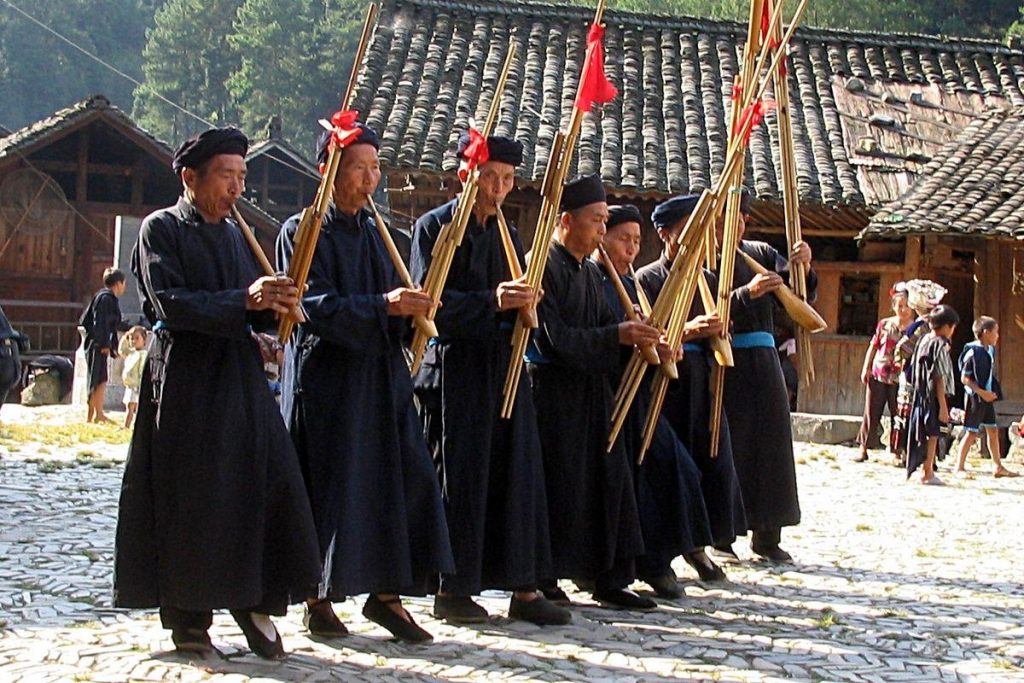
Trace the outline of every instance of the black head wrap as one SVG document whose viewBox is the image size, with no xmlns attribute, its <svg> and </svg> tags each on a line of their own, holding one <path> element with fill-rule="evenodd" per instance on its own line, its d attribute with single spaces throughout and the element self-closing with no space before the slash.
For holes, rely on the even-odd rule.
<svg viewBox="0 0 1024 683">
<path fill-rule="evenodd" d="M 488 136 L 487 141 L 487 147 L 489 160 L 505 163 L 517 167 L 522 163 L 524 146 L 521 142 L 511 138 L 500 136 Z M 462 160 L 464 151 L 470 143 L 471 139 L 468 133 L 464 133 L 459 139 L 455 155 Z"/>
<path fill-rule="evenodd" d="M 652 222 L 657 229 L 667 229 L 674 225 L 691 214 L 699 200 L 699 195 L 686 195 L 671 198 L 657 205 L 651 215 Z"/>
<path fill-rule="evenodd" d="M 560 209 L 564 211 L 572 211 L 591 204 L 607 201 L 607 195 L 601 179 L 599 175 L 584 176 L 565 184 L 562 195 Z"/>
<path fill-rule="evenodd" d="M 609 207 L 609 217 L 606 224 L 606 229 L 610 230 L 614 227 L 620 224 L 634 222 L 642 226 L 642 216 L 639 209 L 635 205 L 629 204 L 623 205 L 614 205 Z"/>
<path fill-rule="evenodd" d="M 183 142 L 174 153 L 172 160 L 172 168 L 175 174 L 179 174 L 185 168 L 197 168 L 214 156 L 220 154 L 240 155 L 244 158 L 248 150 L 248 139 L 239 129 L 231 127 L 209 129 Z"/>
<path fill-rule="evenodd" d="M 369 144 L 379 151 L 381 142 L 379 137 L 373 129 L 361 122 L 356 121 L 354 127 L 361 131 L 360 136 L 346 146 L 352 146 L 358 144 Z M 328 156 L 331 132 L 324 130 L 319 137 L 317 145 L 317 165 L 326 163 Z"/>
</svg>

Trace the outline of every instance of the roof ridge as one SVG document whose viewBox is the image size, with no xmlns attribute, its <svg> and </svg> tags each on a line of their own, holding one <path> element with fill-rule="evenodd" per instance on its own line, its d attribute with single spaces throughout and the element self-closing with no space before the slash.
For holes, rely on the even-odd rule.
<svg viewBox="0 0 1024 683">
<path fill-rule="evenodd" d="M 797 37 L 828 42 L 843 40 L 885 46 L 943 48 L 951 52 L 981 51 L 993 54 L 1024 55 L 1024 50 L 1016 50 L 997 40 L 969 37 L 894 32 L 890 33 L 800 25 L 795 33 Z M 485 4 L 468 0 L 385 0 L 386 7 L 414 6 L 470 12 L 476 14 L 535 16 L 539 18 L 579 18 L 586 21 L 592 16 L 591 7 L 557 4 L 535 0 L 489 0 Z M 683 15 L 671 15 L 656 13 L 642 13 L 608 8 L 605 13 L 605 24 L 624 23 L 650 28 L 711 30 L 718 33 L 732 33 L 743 35 L 746 31 L 745 23 L 731 20 Z"/>
</svg>

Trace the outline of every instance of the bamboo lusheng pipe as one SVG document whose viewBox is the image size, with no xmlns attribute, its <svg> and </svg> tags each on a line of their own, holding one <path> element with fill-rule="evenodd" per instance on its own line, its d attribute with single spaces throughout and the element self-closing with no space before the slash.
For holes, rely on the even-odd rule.
<svg viewBox="0 0 1024 683">
<path fill-rule="evenodd" d="M 236 205 L 232 205 L 232 214 L 242 233 L 249 247 L 256 259 L 259 263 L 266 276 L 275 276 L 276 272 L 257 240 L 254 234 L 242 216 Z"/>
<path fill-rule="evenodd" d="M 769 48 L 769 44 L 759 45 L 757 63 L 752 71 L 747 71 L 750 61 L 748 57 L 753 51 L 750 45 L 759 44 L 763 6 L 761 0 L 752 0 L 747 47 L 744 53 L 744 77 L 739 84 L 743 108 L 734 104 L 730 138 L 728 148 L 730 154 L 747 146 L 752 117 L 744 121 L 740 116 L 750 104 L 761 99 L 778 71 L 807 4 L 807 0 L 801 0 L 781 41 Z M 726 209 L 726 224 L 722 247 L 723 256 L 720 270 L 718 312 L 723 325 L 722 337 L 727 333 L 731 316 L 731 289 L 734 260 L 734 251 L 738 246 L 738 235 L 735 231 L 738 223 L 740 195 L 744 170 L 742 164 L 735 164 L 731 172 L 723 171 L 720 180 L 724 187 L 730 187 L 730 194 Z M 711 458 L 717 457 L 721 430 L 724 390 L 724 367 L 716 364 L 712 376 L 711 443 Z M 773 55 L 767 76 L 761 80 L 755 97 L 749 97 L 748 85 L 760 72 L 770 52 Z M 777 6 L 771 14 L 767 33 L 774 36 L 781 26 L 783 7 Z"/>
<path fill-rule="evenodd" d="M 799 207 L 799 195 L 789 93 L 789 85 L 784 65 L 773 74 L 775 100 L 777 104 L 776 117 L 782 174 L 782 184 L 787 243 L 791 255 L 796 245 L 803 240 Z M 800 327 L 795 330 L 795 338 L 800 365 L 800 376 L 804 387 L 814 382 L 815 375 L 810 337 L 806 328 Z M 792 264 L 790 275 L 791 285 L 795 295 L 806 302 L 807 296 L 806 278 L 807 270 L 805 264 Z M 782 40 L 781 26 L 777 26 L 772 34 L 773 40 Z M 781 12 L 784 0 L 774 0 L 775 4 Z M 766 0 L 767 6 L 772 7 L 773 0 Z"/>
<path fill-rule="evenodd" d="M 627 291 L 606 250 L 603 245 L 599 245 L 598 250 L 602 263 L 615 289 L 628 320 L 636 322 L 642 322 Z M 652 365 L 660 365 L 660 358 L 654 345 L 639 345 L 635 347 L 640 350 L 647 362 Z"/>
<path fill-rule="evenodd" d="M 636 273 L 632 265 L 629 265 L 629 274 L 635 284 L 640 308 L 642 315 L 646 318 L 650 317 L 652 307 L 648 297 L 644 289 L 640 284 L 637 278 Z"/>
<path fill-rule="evenodd" d="M 813 307 L 795 294 L 791 288 L 784 284 L 772 292 L 795 323 L 812 334 L 820 332 L 827 328 L 827 323 Z M 756 274 L 767 275 L 770 271 L 743 251 L 738 252 L 749 266 Z"/>
<path fill-rule="evenodd" d="M 334 184 L 341 158 L 341 149 L 331 143 L 323 175 L 312 205 L 303 209 L 295 233 L 293 253 L 287 274 L 302 292 L 305 288 L 315 249 L 318 242 L 322 224 L 333 195 Z M 377 16 L 377 7 L 375 3 L 370 3 L 367 8 L 361 35 L 349 79 L 340 109 L 347 110 L 354 92 L 360 66 L 364 58 Z M 302 321 L 293 315 L 281 317 L 278 329 L 278 336 L 281 344 L 287 343 L 296 323 Z"/>
<path fill-rule="evenodd" d="M 718 364 L 727 367 L 734 367 L 734 359 L 731 345 L 726 337 L 717 334 L 710 337 L 709 342 Z M 705 274 L 702 270 L 698 278 L 698 287 L 702 302 L 706 313 L 712 315 L 717 314 L 716 302 Z"/>
<path fill-rule="evenodd" d="M 512 238 L 511 233 L 500 205 L 497 209 L 496 218 L 503 250 L 506 258 L 510 274 L 513 280 L 518 280 L 524 276 Z M 535 307 L 525 306 L 518 309 L 520 320 L 531 329 L 536 329 L 539 324 Z"/>
<path fill-rule="evenodd" d="M 703 239 L 707 232 L 706 223 L 714 200 L 711 191 L 705 191 L 677 239 L 678 249 L 662 290 L 652 308 L 650 318 L 651 324 L 665 330 L 671 348 L 678 348 L 681 343 L 683 315 L 679 313 L 684 307 L 687 312 L 691 306 L 695 288 L 695 274 L 703 257 Z M 607 446 L 611 452 L 642 383 L 647 366 L 638 350 L 634 350 L 625 369 L 616 394 Z M 659 375 L 672 379 L 671 370 L 677 370 L 674 363 L 661 362 Z"/>
<path fill-rule="evenodd" d="M 384 245 L 404 287 L 411 289 L 418 289 L 414 282 L 397 248 L 385 222 L 371 196 L 367 195 L 367 200 L 374 216 L 376 227 Z M 430 337 L 438 336 L 438 331 L 433 322 L 422 315 L 413 316 L 413 325 Z"/>
<path fill-rule="evenodd" d="M 422 283 L 423 290 L 429 294 L 433 302 L 427 319 L 432 321 L 436 313 L 457 248 L 461 245 L 474 208 L 478 190 L 479 168 L 471 167 L 463 183 L 463 190 L 459 197 L 451 222 L 442 228 L 432 250 L 432 260 Z M 499 115 L 501 102 L 516 51 L 515 42 L 510 40 L 484 125 L 480 133 L 485 140 L 490 136 Z M 429 336 L 417 328 L 411 347 L 413 358 L 410 371 L 415 374 L 420 367 Z"/>
<path fill-rule="evenodd" d="M 564 135 L 561 131 L 555 134 L 541 187 L 542 201 L 526 274 L 526 283 L 536 292 L 540 292 L 551 240 L 560 215 L 561 198 L 566 177 L 569 172 L 584 113 L 576 104 L 575 97 L 568 130 Z M 531 330 L 518 320 L 512 334 L 512 350 L 503 393 L 503 400 L 500 414 L 503 419 L 511 418 L 522 375 L 524 357 Z M 599 25 L 602 21 L 606 0 L 598 0 L 592 25 Z M 588 45 L 583 64 L 590 64 L 593 46 Z M 577 88 L 583 85 L 584 79 L 582 74 Z"/>
</svg>

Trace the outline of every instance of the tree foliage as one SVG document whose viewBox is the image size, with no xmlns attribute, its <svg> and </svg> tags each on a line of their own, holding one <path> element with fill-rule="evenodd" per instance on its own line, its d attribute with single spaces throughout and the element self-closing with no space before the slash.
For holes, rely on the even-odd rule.
<svg viewBox="0 0 1024 683">
<path fill-rule="evenodd" d="M 55 0 L 10 0 L 143 84 L 138 87 L 88 58 L 5 5 L 0 3 L 0 124 L 18 128 L 92 94 L 104 93 L 117 105 L 132 111 L 142 125 L 173 145 L 205 124 L 164 101 L 160 95 L 212 124 L 238 123 L 251 135 L 258 134 L 271 115 L 282 116 L 284 135 L 310 152 L 316 132 L 316 121 L 337 108 L 349 74 L 367 0 Z M 1000 38 L 1010 31 L 1024 36 L 1024 17 L 1016 0 L 812 0 L 804 19 L 805 24 L 860 30 L 924 33 Z M 608 0 L 611 8 L 647 13 L 745 20 L 750 0 Z M 595 0 L 570 0 L 591 7 Z"/>
</svg>

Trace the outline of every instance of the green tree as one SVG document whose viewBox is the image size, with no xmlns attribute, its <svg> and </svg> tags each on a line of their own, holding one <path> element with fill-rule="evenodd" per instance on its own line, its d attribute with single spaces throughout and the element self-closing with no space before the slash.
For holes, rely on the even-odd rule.
<svg viewBox="0 0 1024 683">
<path fill-rule="evenodd" d="M 127 109 L 131 107 L 133 85 L 127 79 L 83 54 L 8 5 L 0 5 L 0 123 L 11 128 L 21 127 L 94 94 L 104 94 L 115 104 Z M 52 28 L 94 55 L 134 78 L 141 77 L 141 54 L 146 28 L 152 20 L 152 0 L 126 0 L 116 3 L 99 0 L 35 0 L 14 3 L 43 24 Z"/>
<path fill-rule="evenodd" d="M 277 0 L 245 0 L 238 12 L 233 32 L 229 39 L 239 61 L 239 67 L 228 80 L 227 87 L 242 113 L 242 124 L 247 131 L 257 132 L 272 115 L 281 115 L 284 134 L 298 144 L 311 148 L 317 130 L 316 120 L 329 115 L 338 104 L 336 68 L 337 45 L 332 30 L 332 19 L 342 21 L 342 14 L 330 11 L 322 0 L 292 0 L 285 4 Z"/>
<path fill-rule="evenodd" d="M 204 124 L 162 100 L 160 95 L 214 124 L 238 123 L 239 115 L 224 84 L 238 66 L 238 56 L 226 42 L 242 0 L 168 0 L 156 13 L 153 28 L 147 32 L 147 39 L 143 55 L 143 85 L 136 89 L 134 114 L 140 125 L 173 144 L 204 128 Z"/>
</svg>

